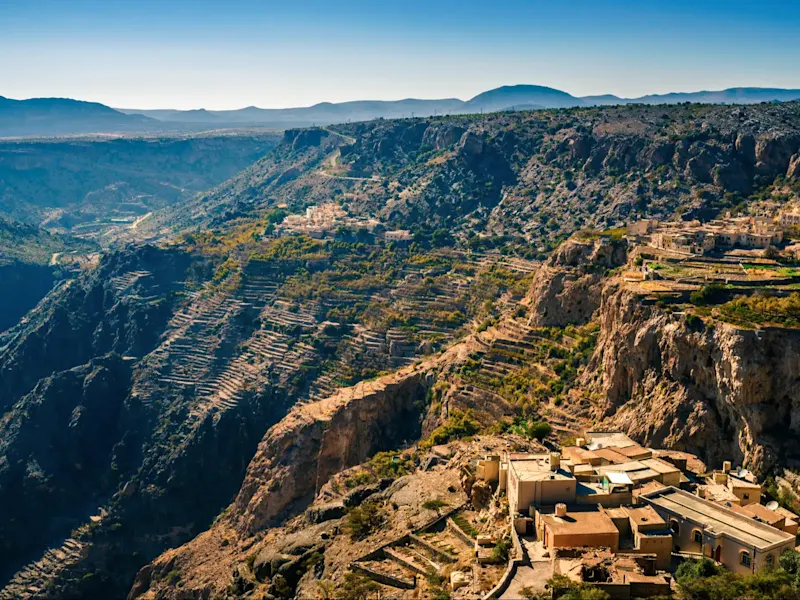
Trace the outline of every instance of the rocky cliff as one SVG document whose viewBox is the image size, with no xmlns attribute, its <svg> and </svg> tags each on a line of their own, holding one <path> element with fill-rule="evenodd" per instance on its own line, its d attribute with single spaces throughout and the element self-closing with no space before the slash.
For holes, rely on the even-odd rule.
<svg viewBox="0 0 800 600">
<path fill-rule="evenodd" d="M 531 313 L 529 324 L 536 327 L 561 327 L 571 324 L 584 324 L 589 321 L 599 306 L 607 272 L 624 264 L 627 258 L 625 241 L 599 237 L 595 239 L 572 238 L 560 246 L 536 274 L 526 300 L 529 304 Z"/>
<path fill-rule="evenodd" d="M 304 510 L 333 475 L 366 460 L 377 452 L 399 447 L 404 441 L 418 439 L 426 392 L 432 382 L 429 366 L 424 364 L 416 368 L 408 368 L 376 380 L 364 382 L 316 402 L 297 406 L 267 432 L 249 466 L 240 492 L 227 514 L 213 527 L 182 547 L 166 553 L 139 572 L 129 598 L 175 598 L 190 591 L 202 598 L 226 588 L 236 561 L 242 559 L 242 553 L 264 534 L 265 529 L 278 524 Z M 159 582 L 171 571 L 177 572 L 186 586 L 180 591 Z"/>
<path fill-rule="evenodd" d="M 714 466 L 728 459 L 744 464 L 762 474 L 774 466 L 799 459 L 795 441 L 800 429 L 800 330 L 776 328 L 749 330 L 722 323 L 705 324 L 684 315 L 643 303 L 641 299 L 612 283 L 604 290 L 599 314 L 601 327 L 597 348 L 584 376 L 583 384 L 594 404 L 594 417 L 604 425 L 623 429 L 643 444 L 686 450 L 699 455 Z"/>
</svg>

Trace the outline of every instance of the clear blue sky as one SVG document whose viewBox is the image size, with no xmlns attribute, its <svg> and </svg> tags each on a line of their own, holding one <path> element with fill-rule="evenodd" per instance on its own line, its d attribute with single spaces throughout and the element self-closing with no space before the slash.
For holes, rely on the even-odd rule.
<svg viewBox="0 0 800 600">
<path fill-rule="evenodd" d="M 280 107 L 361 99 L 469 97 L 499 85 L 522 83 L 547 85 L 578 95 L 609 93 L 625 96 L 743 86 L 800 88 L 800 2 L 793 0 L 363 0 L 0 0 L 0 95 L 15 98 L 56 96 L 98 101 L 117 107 L 225 109 L 247 106 Z"/>
</svg>

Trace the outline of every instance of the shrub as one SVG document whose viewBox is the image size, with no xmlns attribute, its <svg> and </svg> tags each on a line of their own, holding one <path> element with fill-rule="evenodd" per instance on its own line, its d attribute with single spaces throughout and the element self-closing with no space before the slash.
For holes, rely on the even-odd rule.
<svg viewBox="0 0 800 600">
<path fill-rule="evenodd" d="M 710 284 L 704 286 L 700 289 L 690 294 L 690 301 L 692 304 L 699 305 L 715 304 L 723 300 L 724 298 L 725 291 L 723 287 L 717 284 Z"/>
<path fill-rule="evenodd" d="M 446 443 L 454 439 L 466 437 L 476 434 L 480 428 L 479 423 L 472 418 L 472 411 L 468 409 L 465 411 L 454 411 L 450 418 L 441 426 L 434 430 L 429 438 L 419 445 L 423 448 L 429 448 L 432 446 Z"/>
<path fill-rule="evenodd" d="M 367 502 L 358 507 L 352 508 L 347 515 L 347 522 L 346 527 L 352 540 L 357 540 L 362 539 L 368 536 L 375 530 L 382 525 L 385 519 L 385 515 L 383 509 L 378 503 L 372 502 Z"/>
<path fill-rule="evenodd" d="M 372 593 L 376 592 L 381 588 L 378 584 L 365 576 L 351 572 L 346 574 L 344 583 L 338 591 L 336 595 L 336 600 L 362 600 L 368 597 Z"/>
<path fill-rule="evenodd" d="M 491 553 L 491 561 L 496 564 L 500 564 L 508 562 L 511 545 L 511 540 L 507 537 L 505 537 L 497 542 Z"/>
<path fill-rule="evenodd" d="M 432 499 L 434 500 L 429 500 L 423 503 L 423 508 L 427 510 L 432 510 L 437 511 L 441 508 L 449 505 L 447 503 L 439 499 Z"/>
<path fill-rule="evenodd" d="M 530 424 L 528 430 L 530 436 L 540 441 L 547 437 L 552 431 L 552 427 L 546 422 L 541 421 L 537 421 Z"/>
</svg>

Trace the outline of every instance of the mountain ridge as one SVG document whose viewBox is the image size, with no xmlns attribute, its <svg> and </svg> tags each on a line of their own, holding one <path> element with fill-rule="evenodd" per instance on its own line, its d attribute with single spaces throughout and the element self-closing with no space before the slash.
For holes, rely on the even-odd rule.
<svg viewBox="0 0 800 600">
<path fill-rule="evenodd" d="M 800 100 L 800 89 L 739 87 L 716 91 L 680 92 L 648 95 L 636 98 L 622 98 L 611 94 L 578 97 L 557 89 L 539 85 L 520 84 L 504 86 L 485 91 L 466 101 L 455 98 L 435 99 L 407 98 L 393 101 L 361 100 L 336 103 L 324 102 L 305 107 L 266 109 L 251 106 L 240 109 L 215 111 L 202 108 L 188 110 L 166 109 L 117 109 L 98 103 L 59 98 L 37 98 L 25 100 L 14 100 L 0 96 L 0 137 L 56 136 L 92 133 L 149 132 L 199 129 L 224 126 L 234 127 L 263 126 L 283 129 L 299 127 L 322 126 L 353 121 L 366 121 L 378 118 L 386 119 L 447 114 L 463 114 L 521 109 L 530 110 L 624 104 L 672 104 L 681 102 L 749 104 L 763 102 Z"/>
</svg>

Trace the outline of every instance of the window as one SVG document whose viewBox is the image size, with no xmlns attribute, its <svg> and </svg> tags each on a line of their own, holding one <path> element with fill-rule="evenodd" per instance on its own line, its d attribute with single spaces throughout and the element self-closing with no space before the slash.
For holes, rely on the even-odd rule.
<svg viewBox="0 0 800 600">
<path fill-rule="evenodd" d="M 767 555 L 765 559 L 765 564 L 767 568 L 772 569 L 774 566 L 774 556 L 772 555 Z"/>
<path fill-rule="evenodd" d="M 693 534 L 693 538 L 694 542 L 699 544 L 702 543 L 702 534 L 700 530 L 694 530 Z"/>
<path fill-rule="evenodd" d="M 751 557 L 748 551 L 742 551 L 740 554 L 740 562 L 743 566 L 750 567 L 751 565 Z"/>
<path fill-rule="evenodd" d="M 743 493 L 743 499 L 745 500 L 749 500 L 749 493 Z"/>
<path fill-rule="evenodd" d="M 670 523 L 670 528 L 673 533 L 673 534 L 678 535 L 679 533 L 679 524 L 677 520 L 671 518 Z"/>
</svg>

